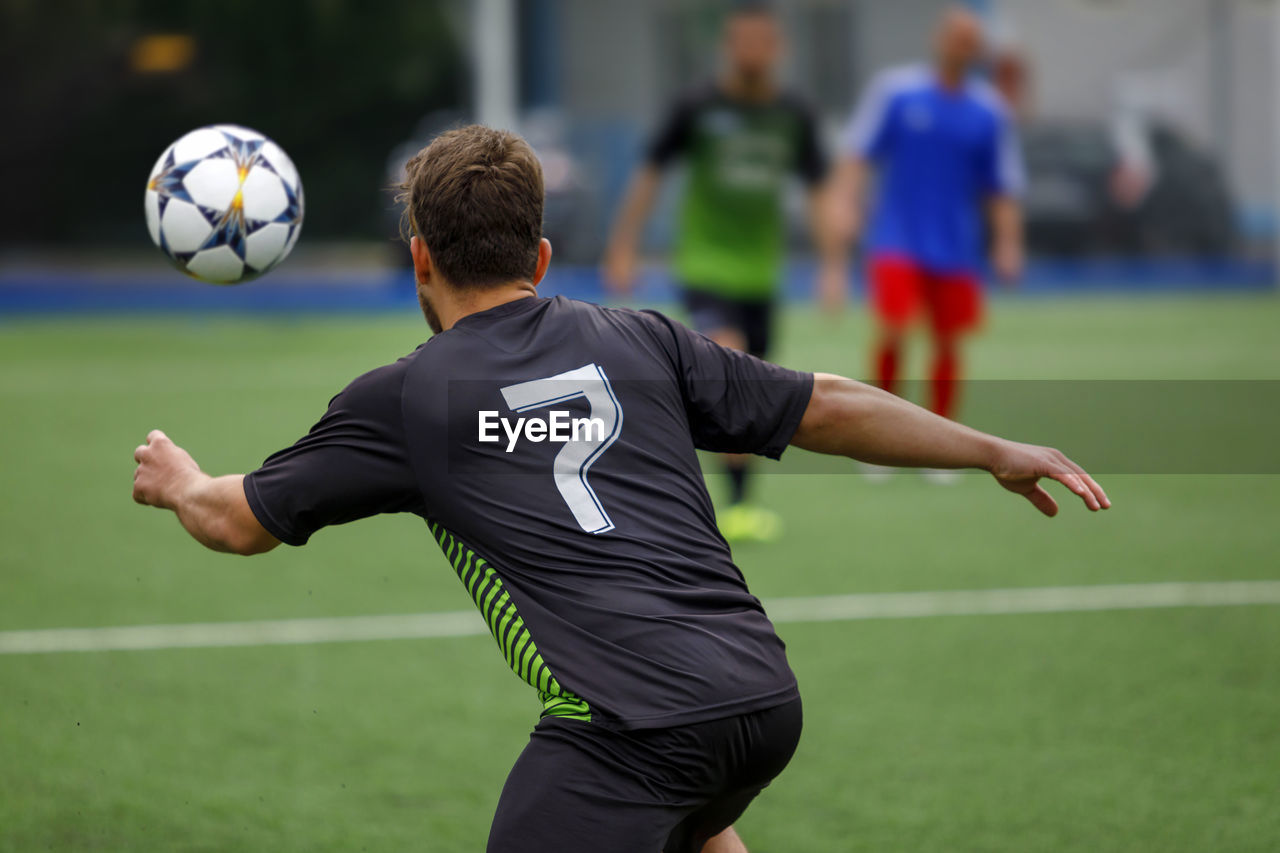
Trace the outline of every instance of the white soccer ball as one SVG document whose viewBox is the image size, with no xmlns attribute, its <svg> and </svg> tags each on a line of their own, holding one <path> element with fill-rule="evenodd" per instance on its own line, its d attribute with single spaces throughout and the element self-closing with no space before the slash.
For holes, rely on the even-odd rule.
<svg viewBox="0 0 1280 853">
<path fill-rule="evenodd" d="M 222 285 L 249 281 L 276 266 L 290 253 L 300 234 L 304 208 L 302 184 L 296 167 L 279 146 L 256 130 L 224 124 L 195 129 L 170 145 L 158 159 L 148 181 L 145 197 L 146 221 L 152 240 L 179 270 L 201 280 Z"/>
</svg>

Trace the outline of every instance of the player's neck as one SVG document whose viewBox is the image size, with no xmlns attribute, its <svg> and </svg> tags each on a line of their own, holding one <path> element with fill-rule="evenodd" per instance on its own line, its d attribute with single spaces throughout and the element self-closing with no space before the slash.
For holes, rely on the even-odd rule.
<svg viewBox="0 0 1280 853">
<path fill-rule="evenodd" d="M 967 67 L 954 65 L 944 62 L 938 62 L 935 66 L 935 74 L 939 84 L 945 90 L 954 92 L 962 89 L 969 73 Z"/>
<path fill-rule="evenodd" d="M 758 102 L 770 100 L 775 94 L 776 88 L 772 79 L 766 75 L 753 75 L 730 72 L 722 79 L 721 86 L 722 90 L 731 98 L 735 100 Z"/>
<path fill-rule="evenodd" d="M 517 300 L 537 296 L 536 287 L 528 281 L 519 281 L 493 288 L 488 288 L 474 292 L 468 291 L 450 293 L 436 308 L 443 329 L 448 330 L 464 317 L 491 309 Z"/>
</svg>

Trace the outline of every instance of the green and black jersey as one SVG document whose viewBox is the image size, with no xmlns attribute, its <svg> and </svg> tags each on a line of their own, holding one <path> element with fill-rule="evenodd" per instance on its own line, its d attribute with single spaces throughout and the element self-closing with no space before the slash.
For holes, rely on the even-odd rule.
<svg viewBox="0 0 1280 853">
<path fill-rule="evenodd" d="M 512 671 L 537 690 L 545 715 L 588 720 L 617 728 L 659 728 L 723 718 L 783 704 L 799 695 L 782 644 L 720 535 L 695 450 L 781 455 L 808 406 L 813 375 L 794 372 L 721 347 L 659 314 L 605 308 L 560 298 L 526 298 L 467 316 L 402 360 L 365 374 L 337 396 L 310 433 L 244 478 L 245 497 L 261 524 L 282 542 L 301 546 L 320 528 L 380 513 L 420 514 L 478 608 Z M 352 572 L 373 572 L 377 566 L 355 563 Z"/>
<path fill-rule="evenodd" d="M 662 167 L 681 157 L 687 163 L 689 175 L 681 207 L 674 266 L 676 276 L 684 286 L 733 299 L 755 300 L 772 297 L 778 285 L 785 249 L 783 209 L 785 185 L 794 174 L 813 186 L 823 179 L 826 168 L 813 112 L 796 96 L 784 92 L 766 102 L 736 100 L 716 86 L 708 86 L 678 101 L 652 140 L 646 153 L 649 164 Z"/>
</svg>

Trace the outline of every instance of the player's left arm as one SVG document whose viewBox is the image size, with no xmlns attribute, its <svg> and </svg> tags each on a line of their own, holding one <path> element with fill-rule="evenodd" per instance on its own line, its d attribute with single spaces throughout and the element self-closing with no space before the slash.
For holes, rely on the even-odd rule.
<svg viewBox="0 0 1280 853">
<path fill-rule="evenodd" d="M 674 348 L 672 354 L 696 448 L 720 452 L 754 453 L 777 459 L 789 444 L 815 452 L 849 457 L 860 461 L 891 466 L 934 468 L 974 468 L 989 471 L 1005 489 L 1023 495 L 1045 515 L 1055 515 L 1059 507 L 1038 481 L 1047 477 L 1061 482 L 1080 497 L 1091 511 L 1111 507 L 1103 489 L 1079 466 L 1055 449 L 1017 443 L 974 430 L 867 384 L 834 375 L 799 373 L 718 345 L 655 312 L 649 321 L 665 329 Z"/>
<path fill-rule="evenodd" d="M 1010 195 L 996 195 L 991 198 L 988 205 L 992 234 L 992 266 L 998 277 L 1005 283 L 1016 283 L 1021 276 L 1025 266 L 1024 233 L 1024 220 L 1022 206 L 1018 198 Z"/>
<path fill-rule="evenodd" d="M 1039 482 L 1044 478 L 1056 480 L 1080 497 L 1090 511 L 1110 508 L 1110 501 L 1103 490 L 1086 471 L 1056 449 L 1018 443 L 981 432 L 932 413 L 897 396 L 865 384 L 830 374 L 815 375 L 813 389 L 791 444 L 814 452 L 844 456 L 870 463 L 895 466 L 939 468 L 974 468 L 990 472 L 1004 489 L 1022 495 L 1047 516 L 1056 515 L 1059 506 Z"/>
<path fill-rule="evenodd" d="M 1025 263 L 1024 223 L 1021 199 L 1026 185 L 1025 165 L 1016 124 L 1010 111 L 1003 108 L 996 114 L 996 123 L 987 158 L 985 182 L 988 189 L 988 216 L 992 231 L 992 266 L 999 278 L 1006 283 L 1014 283 L 1021 277 Z"/>
<path fill-rule="evenodd" d="M 160 430 L 151 430 L 145 443 L 135 450 L 134 458 L 138 465 L 134 475 L 133 499 L 141 504 L 173 511 L 189 534 L 203 545 L 215 551 L 248 556 L 268 552 L 281 542 L 263 527 L 250 508 L 240 474 L 213 477 L 203 472 L 188 452 L 177 445 Z"/>
</svg>

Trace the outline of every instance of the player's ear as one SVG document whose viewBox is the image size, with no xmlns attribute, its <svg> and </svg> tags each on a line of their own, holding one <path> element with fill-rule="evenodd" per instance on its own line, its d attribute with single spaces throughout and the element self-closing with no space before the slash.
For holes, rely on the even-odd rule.
<svg viewBox="0 0 1280 853">
<path fill-rule="evenodd" d="M 548 239 L 542 238 L 539 245 L 537 266 L 533 277 L 532 282 L 536 287 L 544 277 L 548 269 L 552 255 L 552 245 Z"/>
<path fill-rule="evenodd" d="M 432 278 L 433 266 L 429 251 L 424 241 L 415 234 L 410 240 L 410 250 L 414 266 L 416 283 L 425 284 Z"/>
</svg>

